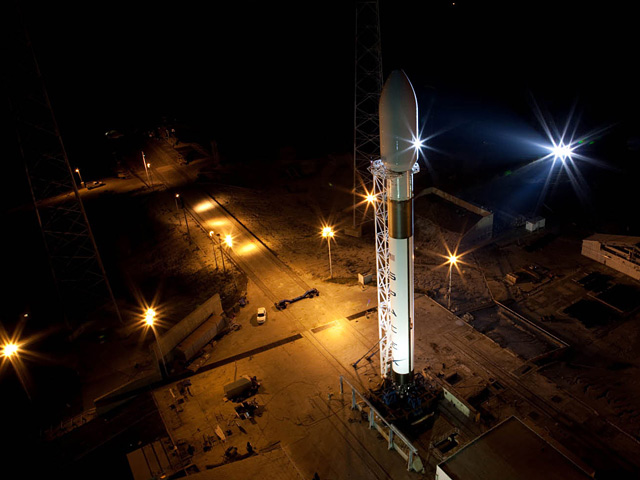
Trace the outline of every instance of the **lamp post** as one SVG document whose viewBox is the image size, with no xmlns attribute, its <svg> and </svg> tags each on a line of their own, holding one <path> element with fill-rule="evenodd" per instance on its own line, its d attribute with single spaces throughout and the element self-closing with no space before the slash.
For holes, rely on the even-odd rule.
<svg viewBox="0 0 640 480">
<path fill-rule="evenodd" d="M 153 189 L 153 182 L 151 168 L 151 164 L 149 163 L 146 164 L 147 169 L 147 173 L 149 178 L 151 188 Z"/>
<path fill-rule="evenodd" d="M 212 252 L 214 257 L 216 268 L 217 271 L 218 269 L 218 265 L 216 251 L 215 246 L 215 242 L 213 238 L 214 236 L 214 231 L 210 231 L 209 234 L 209 235 L 211 239 L 213 248 L 212 247 Z"/>
<path fill-rule="evenodd" d="M 216 235 L 218 238 L 222 261 L 223 267 L 223 272 L 226 273 L 226 270 L 224 258 L 224 252 L 222 246 L 222 241 L 220 235 L 221 234 L 216 234 Z"/>
<path fill-rule="evenodd" d="M 75 171 L 78 175 L 80 181 L 81 187 L 81 188 L 85 186 L 81 176 L 79 168 L 76 168 Z"/>
<path fill-rule="evenodd" d="M 148 165 L 146 161 L 146 157 L 143 151 L 141 151 L 143 163 L 143 165 L 145 169 L 146 174 L 149 185 L 151 185 L 150 177 L 149 176 Z"/>
<path fill-rule="evenodd" d="M 450 255 L 448 259 L 449 267 L 449 277 L 448 298 L 448 307 L 447 307 L 450 311 L 451 307 L 451 297 L 452 275 L 452 267 L 457 263 L 458 257 L 454 255 Z"/>
<path fill-rule="evenodd" d="M 1 352 L 0 356 L 1 356 L 8 360 L 13 366 L 15 370 L 19 380 L 22 385 L 25 392 L 29 400 L 32 401 L 26 381 L 21 370 L 21 362 L 19 357 L 20 351 L 20 345 L 12 341 L 10 341 L 2 345 Z"/>
<path fill-rule="evenodd" d="M 322 233 L 322 237 L 327 239 L 328 249 L 329 264 L 330 270 L 330 276 L 331 280 L 333 278 L 332 269 L 331 253 L 330 244 L 331 240 L 334 236 L 334 232 L 332 228 L 327 226 L 328 227 L 323 227 Z"/>
<path fill-rule="evenodd" d="M 165 376 L 168 377 L 168 373 L 164 357 L 161 348 L 155 327 L 155 321 L 156 313 L 154 309 L 148 308 L 145 313 L 144 323 L 152 330 L 155 338 L 159 354 L 161 358 L 164 370 Z"/>
</svg>

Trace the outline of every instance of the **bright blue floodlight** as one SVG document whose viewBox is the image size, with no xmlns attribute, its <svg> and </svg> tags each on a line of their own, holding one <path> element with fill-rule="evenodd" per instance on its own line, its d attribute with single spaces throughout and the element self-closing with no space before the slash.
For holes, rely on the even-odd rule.
<svg viewBox="0 0 640 480">
<path fill-rule="evenodd" d="M 553 145 L 550 149 L 552 154 L 553 154 L 554 160 L 559 159 L 564 163 L 567 159 L 571 160 L 572 152 L 573 154 L 574 147 L 570 145 L 565 145 L 563 141 L 559 141 L 561 142 L 558 144 L 553 143 Z"/>
</svg>

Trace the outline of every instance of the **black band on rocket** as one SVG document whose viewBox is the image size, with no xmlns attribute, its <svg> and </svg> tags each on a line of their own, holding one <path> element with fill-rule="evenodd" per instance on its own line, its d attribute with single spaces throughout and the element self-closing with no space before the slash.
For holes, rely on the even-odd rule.
<svg viewBox="0 0 640 480">
<path fill-rule="evenodd" d="M 388 212 L 389 234 L 391 238 L 402 239 L 408 238 L 413 235 L 413 200 L 411 199 L 404 201 L 396 201 L 390 200 L 388 203 Z"/>
</svg>

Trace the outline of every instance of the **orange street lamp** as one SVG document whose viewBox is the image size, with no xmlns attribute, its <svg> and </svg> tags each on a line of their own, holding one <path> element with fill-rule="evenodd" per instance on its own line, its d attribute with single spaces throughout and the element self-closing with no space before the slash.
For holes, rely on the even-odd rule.
<svg viewBox="0 0 640 480">
<path fill-rule="evenodd" d="M 448 258 L 449 268 L 449 278 L 448 299 L 448 308 L 450 311 L 451 307 L 451 296 L 452 276 L 452 269 L 453 265 L 456 265 L 458 260 L 458 256 L 454 255 L 450 255 Z"/>
<path fill-rule="evenodd" d="M 155 327 L 155 323 L 157 314 L 153 308 L 148 308 L 145 313 L 144 322 L 153 332 L 158 350 L 159 355 L 161 358 L 165 374 L 168 378 L 168 373 L 163 353 L 162 352 L 157 333 Z"/>
<path fill-rule="evenodd" d="M 78 175 L 80 181 L 81 187 L 84 187 L 84 183 L 81 176 L 79 168 L 76 168 L 75 171 Z"/>
<path fill-rule="evenodd" d="M 323 228 L 321 233 L 322 237 L 327 239 L 328 249 L 329 262 L 330 270 L 330 278 L 333 278 L 332 269 L 331 253 L 330 244 L 331 238 L 335 237 L 334 236 L 334 232 L 332 228 L 332 227 L 327 226 Z"/>
<path fill-rule="evenodd" d="M 215 232 L 213 231 L 209 231 L 209 235 L 211 239 L 212 243 L 212 252 L 214 257 L 216 268 L 217 271 L 219 269 L 218 265 L 216 251 L 216 247 L 214 239 Z"/>
<path fill-rule="evenodd" d="M 17 357 L 19 350 L 19 345 L 11 342 L 4 345 L 3 344 L 2 352 L 2 356 L 7 358 L 11 361 L 12 357 Z"/>
</svg>

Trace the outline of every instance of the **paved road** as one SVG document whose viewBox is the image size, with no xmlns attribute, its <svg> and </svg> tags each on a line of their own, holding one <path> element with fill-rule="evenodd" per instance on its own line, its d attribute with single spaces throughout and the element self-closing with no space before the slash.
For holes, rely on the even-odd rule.
<svg viewBox="0 0 640 480">
<path fill-rule="evenodd" d="M 229 234 L 233 240 L 232 248 L 222 245 L 227 263 L 230 257 L 259 288 L 271 303 L 268 307 L 269 313 L 275 313 L 274 303 L 283 299 L 291 299 L 316 286 L 309 283 L 294 272 L 263 244 L 263 242 L 242 224 L 242 219 L 237 218 L 216 201 L 214 192 L 204 184 L 202 188 L 185 190 L 181 194 L 192 219 L 195 219 L 205 232 L 212 231 L 223 239 Z M 282 313 L 297 325 L 297 332 L 304 332 L 332 322 L 340 324 L 352 343 L 367 350 L 372 346 L 372 341 L 353 328 L 346 317 L 355 313 L 352 305 L 343 305 L 329 292 L 319 288 L 321 296 L 310 299 L 305 299 L 291 305 Z M 168 145 L 156 142 L 146 149 L 147 159 L 153 159 L 153 178 L 164 183 L 167 188 L 175 188 L 195 180 L 172 159 L 172 150 Z M 359 357 L 355 356 L 345 367 L 346 373 L 351 373 L 350 364 Z M 216 249 L 213 244 L 202 248 Z M 325 349 L 332 345 L 323 344 Z M 214 241 L 218 242 L 217 235 Z"/>
</svg>

